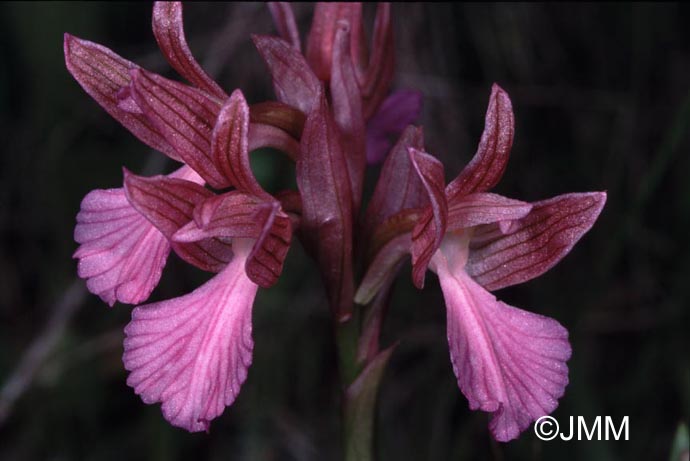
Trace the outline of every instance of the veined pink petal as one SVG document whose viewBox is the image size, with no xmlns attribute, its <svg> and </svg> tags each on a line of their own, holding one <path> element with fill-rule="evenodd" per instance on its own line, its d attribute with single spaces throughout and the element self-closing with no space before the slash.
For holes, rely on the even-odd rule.
<svg viewBox="0 0 690 461">
<path fill-rule="evenodd" d="M 419 289 L 423 288 L 425 275 L 429 262 L 440 245 L 446 231 L 448 212 L 447 204 L 444 190 L 445 182 L 443 167 L 442 163 L 427 153 L 411 148 L 409 150 L 410 159 L 426 191 L 430 204 L 422 215 L 412 231 L 412 250 L 413 282 Z"/>
<path fill-rule="evenodd" d="M 315 6 L 312 24 L 308 37 L 305 54 L 308 62 L 318 77 L 322 80 L 328 82 L 331 77 L 334 44 L 338 21 L 343 20 L 349 24 L 351 32 L 348 42 L 353 65 L 358 77 L 366 70 L 368 52 L 362 20 L 362 5 L 358 2 L 319 2 Z"/>
<path fill-rule="evenodd" d="M 392 93 L 382 102 L 377 111 L 368 122 L 366 132 L 366 158 L 368 164 L 378 164 L 384 160 L 392 145 L 391 139 L 397 139 L 406 127 L 414 123 L 419 117 L 422 106 L 422 93 L 412 90 L 399 90 Z"/>
<path fill-rule="evenodd" d="M 260 234 L 253 247 L 246 265 L 247 276 L 261 287 L 269 287 L 276 283 L 282 271 L 285 258 L 289 249 L 292 236 L 292 228 L 290 218 L 280 210 L 280 206 L 276 201 L 269 206 L 265 206 L 258 211 L 257 221 L 263 224 Z"/>
<path fill-rule="evenodd" d="M 133 70 L 132 75 L 132 96 L 143 112 L 174 147 L 182 160 L 196 171 L 214 188 L 224 188 L 230 185 L 227 179 L 218 169 L 211 153 L 212 131 L 221 108 L 221 102 L 203 91 L 142 70 Z"/>
<path fill-rule="evenodd" d="M 211 197 L 197 205 L 194 211 L 194 220 L 181 228 L 173 237 L 174 242 L 194 242 L 215 237 L 233 238 L 251 238 L 256 241 L 247 262 L 247 275 L 260 286 L 268 287 L 274 284 L 282 271 L 283 263 L 289 249 L 292 233 L 290 218 L 280 210 L 280 204 L 274 200 L 267 202 L 254 196 L 237 191 L 232 191 L 222 195 Z"/>
<path fill-rule="evenodd" d="M 365 232 L 370 235 L 376 227 L 386 219 L 407 208 L 419 208 L 429 203 L 424 186 L 410 159 L 408 148 L 420 150 L 424 149 L 423 131 L 421 127 L 408 126 L 402 134 L 383 164 L 374 192 L 367 208 L 364 223 Z"/>
<path fill-rule="evenodd" d="M 372 52 L 367 69 L 360 82 L 364 99 L 364 110 L 365 120 L 371 118 L 387 95 L 389 91 L 393 77 L 395 65 L 395 55 L 393 29 L 391 21 L 390 4 L 385 1 L 378 4 L 374 27 L 372 43 Z"/>
<path fill-rule="evenodd" d="M 299 33 L 292 8 L 289 2 L 268 2 L 268 6 L 272 16 L 275 25 L 281 38 L 288 42 L 297 51 L 301 51 L 301 43 Z"/>
<path fill-rule="evenodd" d="M 119 105 L 118 93 L 121 89 L 130 85 L 130 70 L 139 68 L 136 64 L 124 59 L 103 46 L 65 34 L 64 39 L 64 53 L 67 68 L 84 90 L 113 117 L 144 143 L 176 160 L 180 160 L 180 156 L 166 139 L 143 113 L 137 113 L 123 109 Z"/>
<path fill-rule="evenodd" d="M 252 37 L 259 52 L 266 63 L 272 76 L 276 97 L 279 101 L 296 108 L 308 115 L 318 103 L 319 96 L 322 91 L 322 85 L 305 60 L 304 56 L 283 40 L 275 37 L 253 35 Z"/>
<path fill-rule="evenodd" d="M 126 197 L 124 190 L 120 189 L 95 190 L 86 195 L 81 204 L 81 209 L 77 216 L 77 224 L 74 234 L 75 241 L 81 244 L 73 256 L 79 259 L 78 274 L 81 278 L 87 279 L 87 288 L 93 293 L 98 295 L 111 306 L 117 301 L 129 304 L 135 304 L 145 301 L 159 282 L 170 248 L 167 238 L 162 234 L 131 206 Z"/>
<path fill-rule="evenodd" d="M 476 154 L 467 166 L 462 171 L 447 187 L 447 195 L 450 199 L 474 192 L 485 192 L 497 184 L 505 171 L 513 141 L 514 131 L 514 118 L 510 99 L 505 91 L 494 83 L 485 119 L 485 127 Z"/>
<path fill-rule="evenodd" d="M 253 347 L 251 313 L 257 287 L 246 275 L 244 266 L 252 244 L 251 240 L 235 243 L 235 257 L 222 272 L 190 294 L 169 300 L 138 307 L 132 311 L 132 320 L 125 330 L 123 363 L 130 372 L 127 382 L 146 403 L 162 402 L 163 415 L 172 424 L 192 432 L 209 430 L 210 421 L 219 416 L 235 400 L 245 379 L 252 360 Z"/>
<path fill-rule="evenodd" d="M 492 193 L 478 192 L 463 196 L 457 196 L 453 199 L 448 201 L 448 230 L 453 231 L 484 224 L 506 222 L 524 217 L 531 211 L 532 205 L 528 203 L 508 198 Z"/>
<path fill-rule="evenodd" d="M 361 201 L 363 182 L 366 165 L 365 138 L 365 127 L 362 109 L 361 94 L 350 55 L 350 27 L 347 22 L 339 21 L 336 28 L 333 50 L 333 63 L 330 85 L 333 107 L 334 119 L 341 132 L 344 146 L 347 146 L 346 160 L 351 184 L 353 203 L 353 215 L 357 217 Z"/>
<path fill-rule="evenodd" d="M 183 226 L 192 219 L 194 207 L 214 194 L 199 184 L 188 180 L 171 177 L 159 176 L 148 178 L 135 175 L 125 170 L 125 190 L 129 201 L 135 209 L 169 239 Z M 218 239 L 210 238 L 189 243 L 172 242 L 172 247 L 183 260 L 203 270 L 214 272 L 221 271 L 232 257 L 232 249 L 231 245 Z"/>
<path fill-rule="evenodd" d="M 318 106 L 308 115 L 301 140 L 301 153 L 296 165 L 297 184 L 302 198 L 303 212 L 301 222 L 306 247 L 315 257 L 323 275 L 331 306 L 339 319 L 347 319 L 351 313 L 353 286 L 352 261 L 352 198 L 347 168 L 339 132 L 331 115 L 325 96 L 321 94 Z"/>
<path fill-rule="evenodd" d="M 534 421 L 554 410 L 568 383 L 568 369 L 566 363 L 571 354 L 567 330 L 553 319 L 518 309 L 501 302 L 479 285 L 454 262 L 446 259 L 446 245 L 458 245 L 461 240 L 451 236 L 433 259 L 432 267 L 438 274 L 447 307 L 447 330 L 451 359 L 459 387 L 468 400 L 470 408 L 493 413 L 490 428 L 496 440 L 505 442 L 514 439 Z"/>
<path fill-rule="evenodd" d="M 213 130 L 211 143 L 212 155 L 217 167 L 237 190 L 255 195 L 269 201 L 272 197 L 261 187 L 252 172 L 249 157 L 249 133 L 250 115 L 248 106 L 240 89 L 233 92 L 230 98 L 226 101 L 221 110 Z"/>
<path fill-rule="evenodd" d="M 158 1 L 154 3 L 152 22 L 153 31 L 160 48 L 169 64 L 182 76 L 199 88 L 204 90 L 222 100 L 228 97 L 218 85 L 202 68 L 193 56 L 188 46 L 184 32 L 183 23 L 183 10 L 181 2 Z"/>
<path fill-rule="evenodd" d="M 546 272 L 568 254 L 575 244 L 592 226 L 602 210 L 606 200 L 606 192 L 564 194 L 544 201 L 532 203 L 532 211 L 526 216 L 513 222 L 506 230 L 511 233 L 505 235 L 497 225 L 484 231 L 480 240 L 472 244 L 466 271 L 478 282 L 488 290 L 495 290 L 530 280 Z"/>
</svg>

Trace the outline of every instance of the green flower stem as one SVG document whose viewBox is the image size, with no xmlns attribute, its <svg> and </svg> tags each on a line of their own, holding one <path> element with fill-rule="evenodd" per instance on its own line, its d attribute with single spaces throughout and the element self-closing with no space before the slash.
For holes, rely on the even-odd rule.
<svg viewBox="0 0 690 461">
<path fill-rule="evenodd" d="M 342 423 L 344 456 L 345 461 L 374 461 L 374 436 L 377 393 L 388 360 L 395 346 L 380 352 L 368 348 L 369 354 L 363 358 L 361 353 L 362 343 L 371 343 L 374 334 L 376 338 L 376 350 L 378 346 L 378 331 L 372 332 L 372 328 L 368 328 L 366 318 L 364 328 L 361 328 L 360 309 L 356 309 L 351 319 L 336 326 L 336 336 L 340 375 L 343 392 Z"/>
</svg>

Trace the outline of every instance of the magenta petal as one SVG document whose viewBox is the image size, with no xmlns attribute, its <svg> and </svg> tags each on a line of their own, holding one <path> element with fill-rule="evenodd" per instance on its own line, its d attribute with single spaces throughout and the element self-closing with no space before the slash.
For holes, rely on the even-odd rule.
<svg viewBox="0 0 690 461">
<path fill-rule="evenodd" d="M 86 279 L 89 291 L 98 295 L 111 306 L 117 301 L 129 304 L 136 304 L 146 300 L 159 281 L 170 250 L 170 246 L 166 237 L 162 234 L 131 206 L 126 197 L 123 189 L 112 189 L 108 190 L 95 190 L 86 195 L 82 202 L 74 234 L 74 238 L 80 245 L 73 257 L 79 258 L 78 275 Z"/>
<path fill-rule="evenodd" d="M 142 70 L 133 70 L 132 75 L 132 96 L 143 112 L 174 147 L 181 159 L 203 177 L 214 188 L 224 188 L 230 185 L 227 179 L 217 168 L 211 152 L 212 131 L 221 108 L 221 102 L 203 91 Z"/>
<path fill-rule="evenodd" d="M 352 262 L 352 229 L 353 225 L 352 198 L 344 151 L 337 127 L 331 115 L 325 96 L 321 94 L 319 104 L 307 117 L 301 140 L 301 153 L 296 165 L 297 182 L 302 199 L 303 212 L 301 223 L 305 244 L 317 260 L 324 278 L 330 305 L 340 319 L 346 319 L 351 314 L 353 285 Z"/>
<path fill-rule="evenodd" d="M 375 115 L 368 122 L 366 134 L 366 158 L 368 164 L 377 164 L 383 161 L 388 153 L 392 144 L 391 139 L 396 139 L 407 126 L 414 123 L 419 117 L 422 106 L 422 93 L 412 90 L 400 90 L 392 93 L 383 101 Z"/>
<path fill-rule="evenodd" d="M 471 249 L 467 266 L 467 272 L 484 287 L 489 290 L 495 290 L 530 280 L 546 272 L 568 254 L 575 244 L 592 226 L 602 210 L 606 200 L 606 193 L 602 192 L 566 194 L 532 204 L 532 210 L 528 215 L 503 227 L 503 231 L 509 232 L 506 236 L 497 223 L 488 229 L 484 229 L 478 240 L 471 243 Z"/>
<path fill-rule="evenodd" d="M 346 158 L 353 199 L 353 214 L 358 216 L 359 206 L 361 200 L 364 174 L 366 166 L 365 149 L 365 128 L 360 90 L 350 56 L 350 31 L 348 23 L 340 20 L 337 25 L 333 47 L 333 64 L 330 85 L 334 117 L 336 123 L 340 129 L 344 145 L 348 146 Z"/>
<path fill-rule="evenodd" d="M 133 69 L 138 69 L 137 65 L 124 59 L 103 46 L 65 34 L 64 39 L 64 52 L 67 69 L 87 93 L 97 101 L 107 112 L 144 143 L 176 160 L 180 159 L 175 150 L 145 115 L 121 108 L 118 94 L 121 89 L 130 85 L 131 80 L 129 72 Z"/>
<path fill-rule="evenodd" d="M 479 192 L 463 196 L 458 196 L 454 199 L 448 201 L 448 230 L 453 231 L 480 225 L 498 222 L 505 230 L 508 222 L 524 217 L 531 211 L 532 205 L 528 203 L 508 198 L 496 194 Z"/>
<path fill-rule="evenodd" d="M 162 402 L 163 415 L 172 424 L 192 432 L 208 430 L 211 420 L 219 416 L 235 400 L 245 379 L 252 360 L 253 347 L 251 313 L 258 286 L 246 276 L 244 265 L 252 242 L 243 242 L 236 245 L 236 256 L 226 268 L 212 279 L 191 293 L 182 297 L 138 307 L 132 311 L 132 320 L 125 330 L 123 363 L 130 372 L 127 382 L 146 403 Z"/>
<path fill-rule="evenodd" d="M 384 163 L 372 197 L 367 208 L 364 221 L 366 232 L 371 233 L 380 223 L 404 209 L 413 208 L 419 208 L 429 203 L 424 186 L 411 161 L 408 150 L 412 148 L 423 151 L 424 145 L 423 131 L 421 127 L 408 126 L 402 134 Z"/>
<path fill-rule="evenodd" d="M 301 51 L 301 45 L 299 33 L 292 8 L 289 2 L 268 2 L 268 6 L 273 19 L 273 21 L 282 39 L 290 43 L 293 48 L 297 51 Z"/>
<path fill-rule="evenodd" d="M 485 127 L 476 154 L 467 166 L 462 171 L 447 187 L 447 194 L 450 199 L 474 192 L 483 192 L 489 190 L 497 184 L 505 171 L 513 141 L 514 131 L 514 118 L 511 101 L 506 92 L 494 83 L 492 90 L 485 119 Z"/>
<path fill-rule="evenodd" d="M 434 259 L 433 267 L 438 273 L 447 308 L 447 330 L 451 359 L 459 387 L 468 400 L 470 408 L 494 413 L 489 426 L 496 440 L 505 442 L 514 439 L 534 421 L 554 410 L 568 383 L 568 369 L 566 363 L 571 354 L 567 330 L 553 319 L 518 309 L 501 302 L 474 281 L 462 270 L 452 270 L 444 256 L 440 255 Z"/>
<path fill-rule="evenodd" d="M 425 274 L 430 260 L 440 245 L 446 231 L 448 211 L 444 190 L 445 182 L 443 167 L 442 163 L 427 153 L 411 148 L 409 150 L 410 159 L 426 191 L 430 204 L 424 212 L 415 226 L 412 233 L 412 250 L 413 282 L 419 289 L 423 287 Z"/>
<path fill-rule="evenodd" d="M 221 110 L 213 130 L 211 143 L 212 155 L 217 167 L 237 190 L 248 193 L 270 200 L 271 196 L 262 189 L 252 172 L 249 157 L 249 134 L 250 118 L 249 107 L 241 91 L 236 89 L 223 106 Z"/>
<path fill-rule="evenodd" d="M 198 87 L 221 99 L 227 98 L 226 94 L 218 85 L 202 68 L 193 56 L 186 41 L 183 25 L 183 10 L 181 2 L 158 1 L 154 3 L 152 21 L 153 31 L 160 48 L 168 62 L 179 74 Z"/>
<path fill-rule="evenodd" d="M 183 226 L 192 219 L 195 206 L 214 194 L 195 182 L 177 177 L 156 176 L 148 178 L 135 175 L 125 171 L 125 187 L 127 198 L 132 205 L 136 209 L 169 239 Z M 232 257 L 232 250 L 231 245 L 220 240 L 211 238 L 196 242 L 188 243 L 173 242 L 172 246 L 177 255 L 189 263 L 203 270 L 214 272 L 220 272 Z M 190 177 L 191 174 L 182 175 L 178 172 L 176 176 Z"/>
<path fill-rule="evenodd" d="M 318 104 L 319 96 L 322 90 L 322 85 L 309 66 L 303 55 L 293 48 L 288 43 L 281 39 L 273 37 L 255 35 L 253 38 L 255 45 L 268 67 L 273 79 L 274 89 L 278 100 L 286 104 L 298 109 L 307 114 Z"/>
</svg>

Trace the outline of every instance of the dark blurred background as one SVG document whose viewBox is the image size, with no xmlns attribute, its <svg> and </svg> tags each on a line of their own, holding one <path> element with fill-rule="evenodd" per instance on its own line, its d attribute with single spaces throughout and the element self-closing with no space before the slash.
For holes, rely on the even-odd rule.
<svg viewBox="0 0 690 461">
<path fill-rule="evenodd" d="M 491 83 L 497 82 L 510 93 L 517 118 L 513 155 L 497 193 L 524 200 L 537 200 L 568 192 L 608 190 L 608 202 L 598 222 L 562 263 L 541 278 L 497 293 L 502 301 L 553 317 L 569 329 L 574 352 L 570 363 L 570 384 L 554 416 L 564 425 L 570 416 L 629 418 L 630 441 L 540 442 L 529 428 L 517 441 L 502 445 L 490 439 L 487 414 L 471 411 L 456 384 L 449 360 L 442 295 L 432 275 L 421 293 L 412 288 L 407 265 L 396 286 L 383 340 L 385 345 L 401 340 L 382 383 L 376 430 L 380 460 L 687 460 L 687 426 L 690 404 L 688 230 L 690 226 L 690 7 L 672 4 L 544 5 L 508 4 L 496 5 L 398 4 L 393 6 L 397 45 L 397 88 L 419 88 L 424 94 L 423 117 L 428 150 L 443 160 L 450 180 L 473 155 L 480 135 Z M 213 423 L 210 434 L 189 434 L 166 424 L 157 405 L 144 405 L 128 386 L 121 361 L 123 332 L 131 307 L 120 304 L 110 309 L 77 280 L 72 234 L 81 199 L 90 189 L 120 187 L 122 166 L 145 175 L 169 172 L 175 165 L 137 141 L 85 94 L 64 68 L 62 34 L 66 32 L 100 43 L 151 70 L 173 76 L 158 50 L 150 28 L 150 3 L 67 3 L 0 3 L 0 320 L 0 460 L 174 460 L 179 459 L 336 460 L 340 449 L 337 369 L 329 316 L 318 275 L 300 246 L 293 246 L 280 284 L 259 294 L 254 310 L 255 360 L 238 400 Z M 251 103 L 273 98 L 269 79 L 248 34 L 274 32 L 264 4 L 195 4 L 185 6 L 186 28 L 194 54 L 227 90 L 240 87 Z M 150 299 L 165 299 L 189 292 L 209 277 L 171 257 L 161 283 Z M 261 155 L 252 163 L 263 184 L 274 190 L 288 183 L 289 164 Z M 308 29 L 312 6 L 295 5 L 303 35 Z"/>
</svg>

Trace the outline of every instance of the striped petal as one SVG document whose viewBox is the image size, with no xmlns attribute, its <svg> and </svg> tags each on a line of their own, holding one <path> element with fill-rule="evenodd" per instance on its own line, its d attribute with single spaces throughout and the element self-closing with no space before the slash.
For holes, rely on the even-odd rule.
<svg viewBox="0 0 690 461">
<path fill-rule="evenodd" d="M 423 185 L 429 199 L 430 205 L 426 207 L 423 213 L 412 232 L 412 252 L 413 282 L 419 289 L 423 288 L 425 275 L 429 262 L 441 244 L 447 226 L 448 210 L 444 189 L 445 182 L 443 166 L 441 162 L 425 152 L 410 147 L 409 151 L 410 159 Z"/>
<path fill-rule="evenodd" d="M 528 281 L 546 272 L 566 256 L 577 242 L 593 225 L 602 210 L 606 200 L 606 193 L 602 192 L 564 194 L 547 200 L 533 203 L 530 213 L 519 219 L 506 221 L 478 228 L 471 243 L 467 271 L 478 282 L 488 290 L 494 290 Z"/>
<path fill-rule="evenodd" d="M 137 304 L 147 299 L 159 281 L 170 250 L 170 246 L 166 237 L 129 204 L 123 188 L 104 190 L 95 190 L 86 195 L 81 204 L 81 209 L 77 216 L 77 224 L 74 234 L 75 241 L 81 245 L 73 255 L 79 260 L 78 267 L 78 276 L 86 279 L 88 290 L 99 296 L 112 307 L 116 301 L 129 304 Z"/>
<path fill-rule="evenodd" d="M 203 91 L 142 70 L 132 70 L 131 75 L 132 79 L 131 96 L 141 110 L 175 149 L 181 159 L 203 177 L 205 181 L 215 188 L 224 188 L 230 185 L 228 181 L 218 169 L 211 154 L 212 131 L 222 105 L 220 101 Z"/>
<path fill-rule="evenodd" d="M 170 240 L 173 234 L 192 219 L 194 207 L 214 194 L 202 186 L 203 181 L 195 182 L 193 178 L 186 179 L 182 176 L 175 174 L 167 176 L 143 177 L 125 171 L 125 190 L 127 198 L 134 208 Z M 172 248 L 181 259 L 205 271 L 218 272 L 223 269 L 232 256 L 231 245 L 218 239 L 209 238 L 204 240 L 190 243 L 183 243 L 172 241 Z M 183 169 L 194 172 L 188 166 Z M 196 179 L 202 179 L 195 173 Z"/>
<path fill-rule="evenodd" d="M 446 191 L 449 200 L 474 192 L 484 192 L 490 190 L 499 182 L 506 168 L 512 146 L 514 134 L 514 118 L 511 101 L 507 93 L 497 85 L 493 84 L 485 121 L 485 127 L 476 154 L 470 162 L 452 182 L 448 184 Z"/>
<path fill-rule="evenodd" d="M 281 211 L 279 202 L 275 201 L 268 202 L 260 200 L 254 196 L 236 191 L 232 191 L 219 196 L 214 196 L 198 204 L 194 210 L 194 220 L 178 230 L 173 237 L 174 245 L 184 241 L 188 244 L 218 237 L 225 238 L 253 238 L 255 243 L 247 262 L 247 271 L 249 278 L 262 287 L 269 287 L 276 282 L 282 271 L 284 260 L 289 249 L 292 235 L 292 228 L 289 217 Z"/>
<path fill-rule="evenodd" d="M 225 99 L 227 95 L 218 85 L 203 69 L 193 56 L 186 41 L 183 24 L 183 8 L 181 2 L 174 2 L 160 1 L 154 3 L 152 22 L 153 31 L 160 48 L 169 64 L 181 75 L 196 86 L 221 99 Z"/>
<path fill-rule="evenodd" d="M 120 91 L 131 84 L 130 70 L 140 68 L 135 64 L 121 57 L 109 49 L 98 44 L 65 34 L 64 39 L 64 52 L 67 69 L 87 93 L 113 117 L 139 139 L 151 147 L 162 152 L 176 160 L 181 159 L 176 151 L 154 124 L 139 110 L 128 110 L 127 106 L 123 107 L 121 103 Z M 129 109 L 138 109 L 133 106 Z"/>
<path fill-rule="evenodd" d="M 123 363 L 130 372 L 127 382 L 146 403 L 162 402 L 163 416 L 173 425 L 195 432 L 208 430 L 212 420 L 220 415 L 236 398 L 245 379 L 252 360 L 253 347 L 251 313 L 257 287 L 246 275 L 244 266 L 252 245 L 250 240 L 235 244 L 235 257 L 225 269 L 208 282 L 186 296 L 138 307 L 132 311 L 132 320 L 125 330 Z"/>
<path fill-rule="evenodd" d="M 571 354 L 567 330 L 553 319 L 518 309 L 501 302 L 477 283 L 461 268 L 467 242 L 461 237 L 452 236 L 445 240 L 440 252 L 435 255 L 432 265 L 439 277 L 447 308 L 447 331 L 451 360 L 458 384 L 473 410 L 479 409 L 493 414 L 489 426 L 496 440 L 505 442 L 514 439 L 534 421 L 554 410 L 568 383 L 568 369 L 566 363 Z"/>
<path fill-rule="evenodd" d="M 489 223 L 507 223 L 524 217 L 530 212 L 532 205 L 528 203 L 504 197 L 497 194 L 478 192 L 456 198 L 448 201 L 448 230 L 453 231 Z"/>
</svg>

